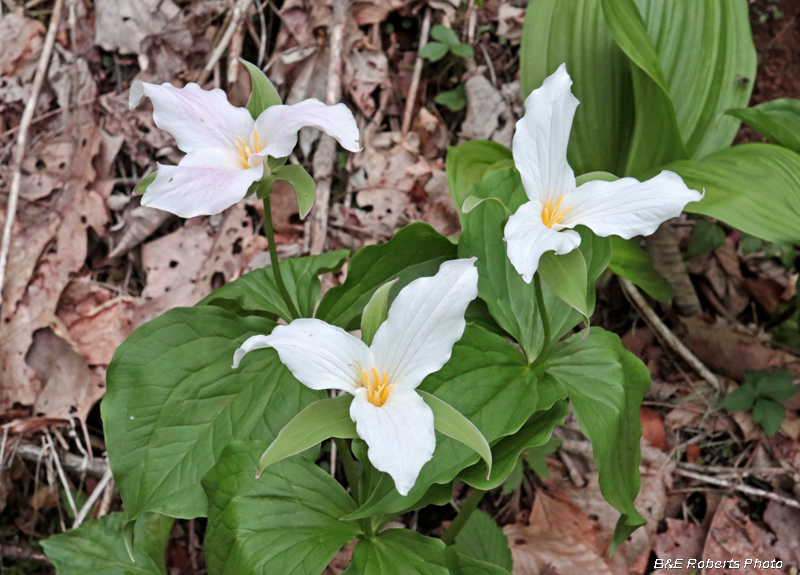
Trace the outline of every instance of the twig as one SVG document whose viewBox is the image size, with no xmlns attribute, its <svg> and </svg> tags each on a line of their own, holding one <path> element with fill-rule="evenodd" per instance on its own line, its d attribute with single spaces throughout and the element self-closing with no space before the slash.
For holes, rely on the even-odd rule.
<svg viewBox="0 0 800 575">
<path fill-rule="evenodd" d="M 423 60 L 419 55 L 420 51 L 424 48 L 428 41 L 431 24 L 431 8 L 426 8 L 421 30 L 418 51 L 411 83 L 404 113 L 401 134 L 404 139 L 407 134 L 411 125 L 412 117 L 421 76 L 423 64 Z"/>
<path fill-rule="evenodd" d="M 0 309 L 2 309 L 3 289 L 13 226 L 15 219 L 21 184 L 22 168 L 29 127 L 32 122 L 37 100 L 42 87 L 46 72 L 53 50 L 56 34 L 58 30 L 64 0 L 55 0 L 49 25 L 35 74 L 29 99 L 26 103 L 20 123 L 20 127 L 14 152 L 14 169 L 11 182 L 5 220 L 0 247 Z"/>
<path fill-rule="evenodd" d="M 676 352 L 708 383 L 717 391 L 721 391 L 722 387 L 720 381 L 669 329 L 660 319 L 655 312 L 649 305 L 633 283 L 620 276 L 619 280 L 624 292 L 630 298 L 649 325 L 655 330 L 672 349 Z"/>
<path fill-rule="evenodd" d="M 68 482 L 55 447 L 49 434 L 46 435 L 47 444 L 49 448 L 55 464 L 58 476 L 66 493 L 67 499 L 73 514 L 73 517 L 77 517 L 78 511 L 72 495 L 72 491 Z"/>
<path fill-rule="evenodd" d="M 93 506 L 101 494 L 105 491 L 107 486 L 112 479 L 112 474 L 110 468 L 107 468 L 105 473 L 86 502 L 76 516 L 73 525 L 73 529 L 78 528 L 82 523 Z"/>
<path fill-rule="evenodd" d="M 102 499 L 96 515 L 98 517 L 106 516 L 109 512 L 112 501 L 115 491 L 115 484 L 112 476 L 111 481 L 104 491 Z"/>
<path fill-rule="evenodd" d="M 219 43 L 215 48 L 196 82 L 201 85 L 205 83 L 208 79 L 213 70 L 227 48 L 229 43 L 240 24 L 241 18 L 248 8 L 252 0 L 237 0 L 233 10 L 229 24 Z"/>
<path fill-rule="evenodd" d="M 576 467 L 571 458 L 565 450 L 559 450 L 558 453 L 559 458 L 567 469 L 571 481 L 576 487 L 581 488 L 586 485 L 586 481 Z"/>
<path fill-rule="evenodd" d="M 312 255 L 324 252 L 328 229 L 330 194 L 333 170 L 336 159 L 336 141 L 331 136 L 323 135 L 320 142 L 312 164 L 316 185 L 315 201 L 308 226 L 310 241 L 309 248 Z M 326 93 L 326 104 L 335 105 L 341 98 L 341 81 L 342 49 L 344 37 L 344 29 L 350 0 L 334 0 L 333 19 L 329 41 L 330 55 L 328 70 L 328 79 Z"/>
<path fill-rule="evenodd" d="M 97 478 L 102 478 L 108 467 L 107 460 L 96 458 L 91 460 L 66 452 L 60 454 L 61 463 L 65 469 L 78 474 L 85 473 L 90 476 Z M 23 459 L 34 462 L 38 461 L 42 456 L 43 452 L 43 448 L 35 444 L 21 443 L 16 447 L 16 451 Z"/>
<path fill-rule="evenodd" d="M 772 467 L 768 468 L 727 467 L 717 466 L 703 466 L 686 462 L 677 462 L 677 467 L 687 470 L 692 471 L 740 476 L 767 477 L 777 475 L 791 475 L 791 472 L 785 469 Z"/>
<path fill-rule="evenodd" d="M 53 565 L 44 553 L 36 551 L 32 549 L 18 545 L 4 543 L 0 545 L 0 559 L 4 558 L 13 559 L 20 559 L 34 562 L 46 565 Z"/>
<path fill-rule="evenodd" d="M 800 509 L 800 501 L 777 494 L 743 484 L 735 483 L 718 478 L 699 474 L 685 469 L 676 468 L 674 472 L 678 475 L 719 486 L 729 488 L 752 496 L 770 499 L 798 509 Z"/>
<path fill-rule="evenodd" d="M 264 62 L 267 40 L 267 28 L 266 19 L 264 13 L 264 7 L 260 0 L 255 0 L 256 3 L 257 13 L 259 17 L 260 29 L 259 48 L 256 63 L 257 67 L 261 68 Z"/>
</svg>

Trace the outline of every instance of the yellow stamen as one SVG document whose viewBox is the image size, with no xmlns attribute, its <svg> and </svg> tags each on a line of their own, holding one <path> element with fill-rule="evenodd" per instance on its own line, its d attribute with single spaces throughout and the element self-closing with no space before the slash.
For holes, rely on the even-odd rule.
<svg viewBox="0 0 800 575">
<path fill-rule="evenodd" d="M 361 379 L 359 382 L 359 386 L 366 389 L 368 401 L 377 407 L 382 407 L 388 398 L 393 385 L 387 383 L 387 374 L 385 370 L 379 375 L 378 371 L 374 368 L 371 369 L 371 376 L 367 371 L 359 366 L 361 373 Z"/>
<path fill-rule="evenodd" d="M 241 157 L 243 165 L 243 169 L 246 169 L 250 167 L 248 161 L 249 158 L 253 153 L 245 140 L 239 136 L 236 137 L 238 141 L 235 143 Z"/>
<path fill-rule="evenodd" d="M 258 134 L 256 130 L 253 131 L 255 149 L 255 153 L 259 153 L 262 149 L 259 142 Z"/>
<path fill-rule="evenodd" d="M 548 199 L 542 212 L 542 220 L 545 226 L 550 228 L 555 224 L 559 224 L 567 213 L 573 208 L 571 207 L 560 212 L 558 211 L 561 203 L 565 195 L 561 195 L 553 206 L 553 199 Z"/>
</svg>

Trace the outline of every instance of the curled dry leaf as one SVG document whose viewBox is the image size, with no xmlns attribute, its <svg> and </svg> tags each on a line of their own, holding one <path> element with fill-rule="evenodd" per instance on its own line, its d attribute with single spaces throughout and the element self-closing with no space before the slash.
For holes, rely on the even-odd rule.
<svg viewBox="0 0 800 575">
<path fill-rule="evenodd" d="M 352 50 L 347 56 L 345 60 L 343 83 L 347 93 L 359 109 L 367 118 L 371 118 L 375 113 L 377 107 L 374 93 L 378 88 L 385 89 L 389 88 L 389 72 L 388 61 L 384 53 L 364 47 L 359 47 Z"/>
<path fill-rule="evenodd" d="M 513 560 L 513 575 L 539 575 L 543 573 L 550 573 L 554 575 L 573 575 L 577 573 L 590 573 L 598 575 L 613 575 L 613 571 L 608 567 L 593 549 L 569 536 L 535 526 L 506 525 L 503 530 L 509 541 Z"/>
<path fill-rule="evenodd" d="M 508 40 L 511 45 L 519 45 L 521 41 L 522 31 L 526 9 L 513 6 L 507 3 L 504 3 L 499 6 L 498 18 L 497 36 Z"/>
<path fill-rule="evenodd" d="M 467 116 L 462 126 L 461 137 L 466 140 L 492 140 L 510 148 L 514 129 L 514 119 L 507 103 L 503 96 L 483 74 L 477 74 L 468 79 L 465 84 L 467 97 Z"/>
<path fill-rule="evenodd" d="M 147 37 L 160 35 L 169 29 L 169 34 L 185 35 L 184 41 L 191 45 L 191 35 L 185 25 L 178 6 L 171 2 L 162 2 L 158 0 L 131 0 L 121 3 L 111 0 L 96 0 L 96 22 L 95 43 L 107 51 L 116 51 L 122 54 L 139 54 L 142 41 Z"/>
</svg>

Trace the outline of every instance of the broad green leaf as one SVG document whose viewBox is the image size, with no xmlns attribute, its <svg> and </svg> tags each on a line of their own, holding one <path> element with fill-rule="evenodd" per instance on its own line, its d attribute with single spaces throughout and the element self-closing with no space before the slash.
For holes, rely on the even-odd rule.
<svg viewBox="0 0 800 575">
<path fill-rule="evenodd" d="M 649 37 L 643 20 L 634 0 L 600 0 L 607 25 L 617 44 L 631 60 L 631 72 L 633 84 L 635 111 L 635 121 L 625 174 L 638 176 L 650 168 L 678 159 L 687 158 L 675 112 L 663 74 L 658 54 Z M 659 138 L 652 138 L 653 133 L 659 134 Z"/>
<path fill-rule="evenodd" d="M 502 338 L 475 325 L 468 324 L 460 341 L 455 344 L 450 361 L 439 371 L 427 377 L 418 389 L 431 393 L 457 410 L 474 424 L 490 444 L 505 436 L 515 433 L 538 407 L 537 381 L 519 350 Z M 372 489 L 364 490 L 362 497 L 363 505 L 353 517 L 368 517 L 378 514 L 395 514 L 415 506 L 431 485 L 450 483 L 462 469 L 478 462 L 480 457 L 469 447 L 442 434 L 437 434 L 435 451 L 432 459 L 423 467 L 414 487 L 405 498 L 398 494 L 390 477 L 386 474 L 380 474 Z M 479 475 L 486 478 L 486 465 L 481 461 Z"/>
<path fill-rule="evenodd" d="M 640 246 L 638 238 L 626 240 L 618 236 L 611 236 L 612 256 L 609 265 L 609 269 L 616 274 L 631 281 L 657 301 L 665 302 L 670 300 L 673 295 L 672 287 L 654 270 L 652 257 Z"/>
<path fill-rule="evenodd" d="M 756 54 L 750 28 L 747 4 L 742 0 L 710 0 L 699 2 L 692 0 L 637 0 L 649 37 L 657 52 L 667 88 L 671 97 L 681 135 L 689 155 L 698 158 L 729 147 L 739 129 L 739 122 L 722 114 L 728 109 L 747 105 L 754 82 L 756 67 Z"/>
<path fill-rule="evenodd" d="M 446 171 L 449 191 L 456 207 L 462 206 L 472 187 L 480 181 L 489 167 L 499 162 L 512 160 L 511 151 L 503 146 L 494 142 L 486 141 L 469 141 L 455 147 L 448 147 L 446 158 Z"/>
<path fill-rule="evenodd" d="M 134 190 L 134 194 L 144 194 L 149 186 L 156 178 L 158 172 L 154 172 L 144 177 L 136 186 Z"/>
<path fill-rule="evenodd" d="M 229 283 L 208 295 L 197 305 L 212 305 L 226 307 L 224 300 L 234 300 L 243 311 L 251 313 L 265 312 L 289 321 L 293 319 L 277 287 L 274 277 L 273 268 L 269 266 L 255 270 Z M 350 250 L 338 250 L 333 252 L 297 258 L 291 258 L 280 262 L 283 279 L 295 305 L 299 311 L 301 317 L 311 317 L 319 299 L 321 287 L 318 275 L 340 269 L 346 259 L 350 254 Z"/>
<path fill-rule="evenodd" d="M 282 102 L 274 86 L 262 71 L 258 67 L 251 63 L 239 58 L 240 63 L 247 69 L 251 79 L 252 89 L 251 94 L 246 106 L 254 120 L 267 108 L 274 105 L 280 105 Z"/>
<path fill-rule="evenodd" d="M 388 318 L 388 304 L 389 292 L 398 280 L 398 277 L 387 282 L 375 291 L 363 311 L 361 321 L 361 333 L 362 341 L 370 346 L 379 327 Z"/>
<path fill-rule="evenodd" d="M 495 197 L 479 198 L 473 196 L 469 196 L 465 199 L 460 211 L 464 214 L 468 214 L 479 205 L 484 202 L 488 202 L 493 203 L 503 208 L 506 214 L 506 217 L 510 217 L 511 213 L 507 206 L 500 199 Z"/>
<path fill-rule="evenodd" d="M 372 538 L 366 538 L 359 541 L 353 552 L 351 566 L 341 575 L 451 575 L 445 557 L 446 546 L 440 539 L 434 539 L 406 529 L 389 529 Z"/>
<path fill-rule="evenodd" d="M 354 438 L 358 437 L 355 424 L 350 416 L 350 406 L 353 396 L 346 394 L 335 398 L 323 399 L 315 402 L 308 406 L 299 413 L 285 426 L 263 454 L 258 463 L 257 477 L 261 476 L 268 467 L 286 458 L 304 451 L 332 437 L 341 438 Z"/>
<path fill-rule="evenodd" d="M 454 54 L 463 58 L 473 58 L 475 54 L 473 47 L 467 44 L 463 43 L 459 43 L 450 46 L 450 51 Z"/>
<path fill-rule="evenodd" d="M 528 4 L 522 38 L 520 72 L 523 99 L 537 87 L 564 62 L 573 80 L 572 92 L 580 102 L 576 112 L 568 149 L 568 162 L 577 175 L 598 170 L 622 175 L 629 147 L 630 137 L 634 121 L 633 96 L 629 62 L 614 41 L 606 25 L 599 0 L 538 0 Z"/>
<path fill-rule="evenodd" d="M 553 252 L 546 252 L 540 259 L 537 271 L 542 279 L 556 296 L 585 317 L 585 321 L 588 322 L 588 317 L 591 313 L 588 306 L 587 297 L 587 269 L 586 262 L 580 250 L 575 250 L 563 255 L 557 255 Z"/>
<path fill-rule="evenodd" d="M 757 400 L 753 408 L 753 419 L 762 426 L 767 436 L 772 437 L 776 435 L 786 414 L 786 410 L 783 405 L 762 397 Z"/>
<path fill-rule="evenodd" d="M 430 41 L 418 52 L 419 57 L 426 59 L 432 62 L 437 62 L 446 56 L 449 51 L 449 45 L 440 42 Z"/>
<path fill-rule="evenodd" d="M 797 390 L 794 384 L 791 373 L 785 370 L 781 370 L 771 373 L 762 373 L 762 377 L 758 379 L 755 385 L 759 396 L 767 398 L 779 403 L 787 401 L 797 394 Z"/>
<path fill-rule="evenodd" d="M 511 575 L 510 571 L 504 568 L 489 562 L 476 559 L 462 553 L 457 546 L 452 545 L 445 548 L 445 559 L 452 575 Z"/>
<path fill-rule="evenodd" d="M 487 480 L 492 472 L 492 452 L 486 440 L 478 429 L 463 415 L 445 402 L 422 390 L 417 390 L 433 413 L 435 429 L 441 433 L 462 443 L 478 453 L 486 464 L 487 470 Z"/>
<path fill-rule="evenodd" d="M 400 229 L 391 240 L 384 244 L 364 247 L 355 254 L 349 263 L 347 278 L 343 284 L 329 290 L 322 299 L 316 313 L 316 317 L 334 325 L 350 330 L 358 329 L 362 311 L 376 290 L 389 280 L 400 278 L 390 292 L 390 301 L 407 284 L 418 277 L 434 275 L 443 262 L 455 258 L 457 249 L 449 240 L 437 232 L 427 223 L 417 222 Z"/>
<path fill-rule="evenodd" d="M 531 469 L 537 475 L 543 479 L 549 479 L 550 477 L 548 465 L 544 458 L 553 453 L 559 448 L 562 443 L 562 439 L 555 437 L 551 437 L 547 443 L 541 446 L 526 448 L 522 455 L 525 462 Z"/>
<path fill-rule="evenodd" d="M 164 555 L 173 522 L 172 518 L 156 514 L 148 514 L 143 516 L 136 522 L 134 552 L 135 564 L 129 557 L 123 539 L 123 529 L 128 520 L 124 513 L 113 513 L 97 519 L 89 520 L 77 528 L 53 536 L 41 542 L 42 547 L 60 575 L 166 575 Z"/>
<path fill-rule="evenodd" d="M 294 188 L 297 197 L 300 217 L 304 219 L 311 210 L 315 197 L 315 179 L 300 165 L 294 164 L 290 164 L 279 167 L 273 170 L 269 178 L 270 181 L 280 180 L 288 183 Z"/>
<path fill-rule="evenodd" d="M 773 143 L 789 148 L 795 152 L 800 154 L 800 100 L 794 99 L 778 99 L 763 103 L 752 108 L 729 109 L 726 113 L 745 122 Z"/>
<path fill-rule="evenodd" d="M 594 457 L 600 473 L 599 484 L 605 499 L 622 514 L 614 534 L 612 551 L 645 521 L 632 504 L 638 495 L 640 484 L 639 463 L 641 459 L 639 444 L 642 434 L 639 418 L 639 411 L 643 397 L 650 384 L 649 372 L 644 364 L 624 348 L 618 336 L 599 328 L 592 328 L 585 334 L 577 334 L 555 346 L 544 367 L 548 375 L 554 378 L 566 388 L 582 431 L 593 444 Z"/>
<path fill-rule="evenodd" d="M 577 177 L 576 178 L 576 186 L 580 187 L 582 184 L 592 181 L 601 181 L 610 182 L 617 181 L 619 178 L 615 175 L 607 172 L 601 171 L 596 171 L 583 174 Z"/>
<path fill-rule="evenodd" d="M 454 111 L 460 111 L 467 105 L 467 99 L 465 86 L 463 83 L 457 85 L 454 89 L 437 94 L 434 99 L 436 103 L 443 105 Z"/>
<path fill-rule="evenodd" d="M 463 554 L 478 560 L 487 562 L 498 566 L 510 571 L 513 566 L 513 562 L 507 538 L 496 522 L 486 513 L 480 510 L 475 510 L 469 519 L 455 539 L 455 544 Z"/>
<path fill-rule="evenodd" d="M 564 423 L 564 419 L 569 412 L 569 407 L 566 401 L 560 400 L 544 411 L 537 411 L 530 418 L 516 433 L 503 438 L 492 446 L 492 450 L 495 462 L 492 476 L 488 481 L 482 471 L 482 466 L 474 465 L 459 474 L 459 479 L 466 482 L 476 488 L 484 490 L 489 490 L 501 485 L 516 466 L 521 453 L 527 449 L 544 445 L 551 439 L 553 428 Z"/>
<path fill-rule="evenodd" d="M 234 351 L 251 335 L 271 333 L 276 323 L 256 316 L 241 317 L 214 306 L 199 306 L 192 308 L 175 308 L 138 328 L 116 350 L 107 374 L 107 392 L 101 406 L 110 465 L 131 520 L 147 512 L 157 512 L 175 517 L 190 518 L 206 515 L 207 501 L 199 480 L 213 465 L 225 446 L 236 440 L 272 441 L 278 433 L 298 412 L 322 395 L 298 383 L 281 362 L 275 350 L 265 350 L 247 357 L 238 370 L 230 368 Z"/>
<path fill-rule="evenodd" d="M 754 386 L 745 384 L 727 394 L 724 404 L 726 409 L 729 411 L 748 411 L 752 408 L 758 396 L 758 394 Z"/>
<path fill-rule="evenodd" d="M 430 31 L 430 35 L 436 40 L 448 45 L 455 45 L 460 43 L 460 40 L 457 34 L 449 27 L 442 25 L 434 25 Z"/>
<path fill-rule="evenodd" d="M 705 190 L 705 196 L 701 201 L 688 204 L 685 208 L 687 212 L 706 215 L 717 219 L 736 229 L 771 242 L 800 243 L 800 155 L 780 146 L 764 144 L 746 144 L 727 149 L 702 159 L 676 162 L 665 167 L 679 174 L 690 188 L 700 191 Z"/>
<path fill-rule="evenodd" d="M 253 472 L 262 448 L 261 442 L 233 443 L 224 450 L 217 463 L 204 477 L 202 483 L 209 500 L 209 519 L 205 542 L 206 559 L 210 573 L 216 575 L 319 575 L 342 547 L 359 534 L 357 527 L 340 519 L 354 509 L 355 505 L 339 483 L 328 474 L 308 460 L 296 457 L 282 461 L 269 468 L 260 479 L 255 479 Z"/>
</svg>

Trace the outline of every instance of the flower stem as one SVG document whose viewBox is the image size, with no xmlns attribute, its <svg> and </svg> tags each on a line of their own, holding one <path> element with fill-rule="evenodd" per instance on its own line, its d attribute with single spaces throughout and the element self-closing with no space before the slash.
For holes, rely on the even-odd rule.
<svg viewBox="0 0 800 575">
<path fill-rule="evenodd" d="M 469 495 L 455 518 L 442 535 L 441 540 L 447 545 L 452 544 L 478 505 L 486 491 L 474 488 Z"/>
<path fill-rule="evenodd" d="M 265 225 L 265 230 L 268 241 L 269 252 L 274 276 L 278 289 L 286 304 L 291 317 L 283 319 L 289 321 L 299 318 L 300 315 L 295 306 L 284 283 L 276 249 L 271 211 L 271 205 L 269 196 L 263 198 Z"/>
<path fill-rule="evenodd" d="M 537 307 L 541 319 L 543 330 L 543 343 L 542 348 L 535 360 L 531 365 L 531 368 L 538 366 L 546 357 L 552 343 L 551 339 L 552 337 L 550 324 L 545 304 L 542 290 L 540 277 L 538 273 L 535 273 L 533 278 Z"/>
<path fill-rule="evenodd" d="M 345 473 L 348 484 L 350 488 L 351 496 L 358 506 L 360 505 L 358 489 L 358 475 L 353 457 L 349 446 L 344 439 L 338 438 L 333 438 Z"/>
</svg>

